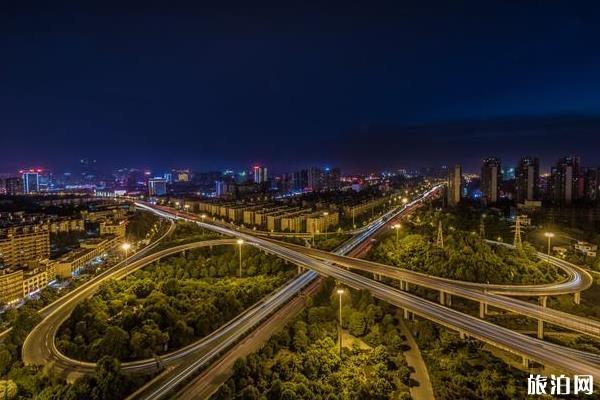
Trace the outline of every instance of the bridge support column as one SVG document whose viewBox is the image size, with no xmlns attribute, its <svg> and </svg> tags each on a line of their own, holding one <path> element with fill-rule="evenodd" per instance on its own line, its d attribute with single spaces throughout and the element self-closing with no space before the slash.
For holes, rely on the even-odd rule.
<svg viewBox="0 0 600 400">
<path fill-rule="evenodd" d="M 577 292 L 575 293 L 574 294 L 574 303 L 578 305 L 580 304 L 581 298 L 581 292 Z"/>
<path fill-rule="evenodd" d="M 538 320 L 537 335 L 538 339 L 543 339 L 544 337 L 544 325 L 543 320 L 539 319 Z M 538 303 L 541 307 L 546 308 L 547 300 L 547 296 L 540 296 L 538 300 Z"/>
<path fill-rule="evenodd" d="M 400 281 L 400 290 L 404 291 L 405 289 L 405 282 L 401 280 Z"/>
<path fill-rule="evenodd" d="M 405 308 L 404 310 L 403 308 L 403 312 L 404 318 L 405 320 L 409 319 L 409 311 Z"/>
<path fill-rule="evenodd" d="M 522 358 L 522 363 L 523 367 L 528 368 L 530 368 L 530 362 L 528 358 L 524 356 Z"/>
<path fill-rule="evenodd" d="M 439 303 L 442 305 L 446 304 L 445 303 L 445 295 L 444 291 L 441 291 L 440 289 L 439 298 Z"/>
<path fill-rule="evenodd" d="M 461 340 L 464 340 L 465 338 L 466 337 L 464 332 L 463 331 L 459 331 L 459 335 Z"/>
<path fill-rule="evenodd" d="M 479 316 L 482 320 L 483 319 L 485 318 L 486 308 L 486 304 L 482 302 L 480 302 L 479 312 Z"/>
<path fill-rule="evenodd" d="M 452 299 L 451 294 L 446 293 L 445 296 L 445 301 L 447 306 L 451 306 L 452 304 Z"/>
<path fill-rule="evenodd" d="M 297 267 L 297 274 L 299 275 L 303 272 L 303 268 L 299 265 Z"/>
</svg>

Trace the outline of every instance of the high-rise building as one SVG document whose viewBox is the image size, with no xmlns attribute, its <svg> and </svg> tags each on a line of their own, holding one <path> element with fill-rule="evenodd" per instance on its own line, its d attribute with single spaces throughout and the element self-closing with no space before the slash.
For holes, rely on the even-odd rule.
<svg viewBox="0 0 600 400">
<path fill-rule="evenodd" d="M 309 171 L 306 169 L 302 169 L 304 170 L 299 170 L 292 173 L 292 185 L 293 189 L 299 191 L 303 191 L 308 188 L 309 184 Z"/>
<path fill-rule="evenodd" d="M 559 159 L 555 167 L 551 169 L 552 194 L 553 201 L 558 204 L 569 205 L 575 200 L 579 199 L 581 193 L 580 182 L 581 184 L 580 173 L 580 160 L 578 156 L 570 155 Z"/>
<path fill-rule="evenodd" d="M 493 204 L 497 202 L 499 197 L 500 185 L 502 179 L 501 162 L 499 158 L 494 157 L 490 157 L 483 160 L 483 164 L 481 172 L 481 186 L 483 198 L 486 204 Z"/>
<path fill-rule="evenodd" d="M 165 195 L 167 192 L 167 182 L 164 178 L 158 177 L 154 177 L 156 178 L 149 179 L 148 182 L 148 188 L 149 196 L 158 196 Z"/>
<path fill-rule="evenodd" d="M 448 171 L 448 181 L 447 200 L 449 205 L 454 206 L 460 202 L 462 194 L 462 169 L 461 165 L 456 165 Z"/>
<path fill-rule="evenodd" d="M 538 158 L 526 156 L 521 158 L 516 170 L 516 197 L 517 203 L 523 203 L 526 201 L 535 201 L 539 200 L 539 184 L 540 180 L 539 175 L 539 162 Z"/>
<path fill-rule="evenodd" d="M 268 177 L 267 168 L 256 165 L 255 165 L 252 170 L 254 178 L 253 177 L 254 183 L 260 184 L 268 181 Z"/>
<path fill-rule="evenodd" d="M 5 191 L 7 195 L 15 195 L 22 194 L 23 192 L 23 181 L 21 177 L 10 177 L 5 179 Z"/>
<path fill-rule="evenodd" d="M 7 266 L 20 266 L 27 265 L 32 262 L 40 262 L 38 261 L 50 258 L 50 251 L 49 228 L 47 224 L 41 224 L 37 225 L 26 225 L 0 229 L 0 264 Z"/>
<path fill-rule="evenodd" d="M 600 168 L 586 168 L 583 174 L 584 184 L 584 190 L 583 192 L 585 199 L 591 202 L 600 202 Z"/>
<path fill-rule="evenodd" d="M 224 180 L 219 180 L 215 181 L 215 192 L 217 197 L 222 197 L 230 193 L 232 188 L 232 185 L 228 182 Z"/>
<path fill-rule="evenodd" d="M 22 171 L 23 188 L 23 192 L 26 194 L 36 193 L 40 191 L 40 178 L 38 170 L 29 170 L 27 171 Z"/>
</svg>

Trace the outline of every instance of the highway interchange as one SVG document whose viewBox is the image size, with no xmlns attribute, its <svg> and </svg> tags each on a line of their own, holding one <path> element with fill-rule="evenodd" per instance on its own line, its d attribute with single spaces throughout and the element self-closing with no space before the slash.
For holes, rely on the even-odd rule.
<svg viewBox="0 0 600 400">
<path fill-rule="evenodd" d="M 145 360 L 122 364 L 125 370 L 145 371 L 172 364 L 147 391 L 136 398 L 159 398 L 164 396 L 249 332 L 261 321 L 287 302 L 320 275 L 329 276 L 350 287 L 369 290 L 374 296 L 413 313 L 451 328 L 469 336 L 544 364 L 553 366 L 564 372 L 593 375 L 600 382 L 599 358 L 594 355 L 572 350 L 523 335 L 430 301 L 335 265 L 369 272 L 406 282 L 426 286 L 445 293 L 456 295 L 529 316 L 589 334 L 598 336 L 598 323 L 496 294 L 515 291 L 528 296 L 542 296 L 580 291 L 589 286 L 589 273 L 572 268 L 566 268 L 570 273 L 565 281 L 550 285 L 532 285 L 515 288 L 492 287 L 481 290 L 482 286 L 450 281 L 358 259 L 343 257 L 351 249 L 365 242 L 390 221 L 410 211 L 424 199 L 435 193 L 435 188 L 400 210 L 393 210 L 375 221 L 332 254 L 272 241 L 225 227 L 195 221 L 204 227 L 225 235 L 244 239 L 247 243 L 309 269 L 267 298 L 252 307 L 212 334 L 187 347 L 156 360 Z M 69 359 L 56 350 L 54 336 L 60 325 L 70 314 L 77 302 L 93 294 L 102 280 L 112 277 L 119 277 L 145 265 L 158 256 L 153 254 L 142 259 L 139 255 L 126 271 L 115 269 L 102 279 L 81 288 L 59 304 L 52 307 L 43 314 L 45 318 L 28 336 L 23 347 L 23 358 L 26 364 L 41 364 L 51 361 L 68 373 L 88 373 L 93 364 Z M 136 203 L 141 207 L 168 218 L 194 220 L 194 215 L 170 212 L 142 203 Z M 155 254 L 173 254 L 183 249 L 168 249 Z M 230 244 L 226 239 L 218 244 Z"/>
</svg>

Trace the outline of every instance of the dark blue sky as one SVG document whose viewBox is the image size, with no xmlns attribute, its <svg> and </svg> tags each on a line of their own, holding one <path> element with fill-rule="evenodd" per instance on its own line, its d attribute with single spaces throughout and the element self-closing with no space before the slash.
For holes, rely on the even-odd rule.
<svg viewBox="0 0 600 400">
<path fill-rule="evenodd" d="M 217 2 L 211 7 L 182 5 L 134 7 L 81 6 L 14 8 L 4 5 L 0 15 L 0 149 L 0 171 L 41 164 L 52 168 L 70 167 L 81 157 L 93 157 L 106 166 L 127 166 L 219 168 L 263 162 L 279 170 L 308 163 L 337 164 L 348 170 L 462 162 L 474 168 L 482 157 L 493 153 L 512 163 L 521 154 L 539 155 L 545 165 L 567 151 L 579 153 L 587 164 L 600 164 L 597 148 L 600 143 L 600 6 L 578 2 L 396 2 L 343 3 L 309 6 L 283 1 L 278 6 L 242 7 L 235 3 Z"/>
</svg>

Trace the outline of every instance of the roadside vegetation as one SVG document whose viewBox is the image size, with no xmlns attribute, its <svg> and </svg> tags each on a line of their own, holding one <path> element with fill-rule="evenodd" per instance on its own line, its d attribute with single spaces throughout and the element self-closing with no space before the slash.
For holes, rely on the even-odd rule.
<svg viewBox="0 0 600 400">
<path fill-rule="evenodd" d="M 436 400 L 456 400 L 469 399 L 478 400 L 523 399 L 528 398 L 526 393 L 528 373 L 511 367 L 502 360 L 483 350 L 483 344 L 478 341 L 469 339 L 461 340 L 456 333 L 439 326 L 427 320 L 418 320 L 408 322 L 411 330 L 416 332 L 416 340 L 427 365 L 434 391 Z"/>
<path fill-rule="evenodd" d="M 553 282 L 560 278 L 558 269 L 538 259 L 534 248 L 525 242 L 521 251 L 487 243 L 473 228 L 477 219 L 468 213 L 463 220 L 455 214 L 442 213 L 430 207 L 416 212 L 409 220 L 402 223 L 398 232 L 389 232 L 383 235 L 370 251 L 367 257 L 371 260 L 445 278 L 474 282 L 498 284 L 536 284 Z M 444 247 L 436 246 L 438 221 L 442 221 L 443 239 Z M 494 225 L 494 233 L 499 234 L 499 221 L 494 221 L 494 217 L 486 217 L 488 225 Z"/>
<path fill-rule="evenodd" d="M 236 361 L 233 375 L 212 398 L 216 400 L 235 399 L 390 399 L 409 399 L 410 371 L 402 352 L 409 349 L 399 331 L 397 309 L 374 299 L 368 292 L 360 292 L 346 289 L 342 299 L 342 315 L 344 334 L 344 348 L 340 358 L 338 343 L 338 314 L 339 300 L 333 280 L 329 279 L 324 282 L 315 295 L 307 300 L 307 306 L 298 318 L 272 337 L 259 351 Z"/>
<path fill-rule="evenodd" d="M 61 328 L 57 340 L 58 347 L 69 357 L 95 362 L 104 356 L 125 360 L 150 358 L 182 347 L 210 333 L 283 284 L 294 275 L 296 270 L 277 257 L 264 254 L 249 246 L 243 246 L 242 278 L 237 277 L 239 268 L 238 253 L 233 247 L 227 246 L 188 251 L 183 255 L 173 256 L 159 261 L 119 281 L 113 280 L 106 282 L 92 298 L 85 300 L 78 305 L 69 319 Z"/>
</svg>

